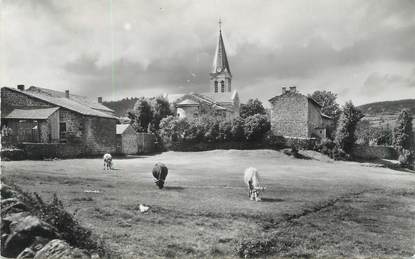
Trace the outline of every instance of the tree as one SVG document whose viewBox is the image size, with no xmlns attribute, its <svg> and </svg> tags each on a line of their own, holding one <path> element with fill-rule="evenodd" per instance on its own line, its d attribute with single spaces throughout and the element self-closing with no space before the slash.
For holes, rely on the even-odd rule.
<svg viewBox="0 0 415 259">
<path fill-rule="evenodd" d="M 153 111 L 149 101 L 146 98 L 142 97 L 137 100 L 137 101 L 134 106 L 133 110 L 132 110 L 128 112 L 128 116 L 131 120 L 131 122 L 130 123 L 137 132 L 146 132 L 150 123 L 153 119 Z"/>
<path fill-rule="evenodd" d="M 237 117 L 232 120 L 231 133 L 232 139 L 236 141 L 241 141 L 245 140 L 244 129 L 244 121 L 241 117 Z"/>
<path fill-rule="evenodd" d="M 205 121 L 205 135 L 204 137 L 207 142 L 215 142 L 219 137 L 219 121 L 213 118 L 209 118 L 209 119 Z"/>
<path fill-rule="evenodd" d="M 362 143 L 368 145 L 383 145 L 388 146 L 392 145 L 392 130 L 388 127 L 375 127 L 370 125 L 369 121 L 365 120 L 361 120 L 357 125 L 355 134 L 357 138 L 359 143 Z"/>
<path fill-rule="evenodd" d="M 398 151 L 400 156 L 399 159 L 402 165 L 406 166 L 411 167 L 414 159 L 414 135 L 412 127 L 412 117 L 408 110 L 404 108 L 399 115 L 397 121 L 396 126 L 393 131 L 393 145 Z"/>
<path fill-rule="evenodd" d="M 258 114 L 266 114 L 265 108 L 263 106 L 262 102 L 257 99 L 253 100 L 254 99 L 249 99 L 247 103 L 248 104 L 241 104 L 240 111 L 240 117 L 242 118 L 246 118 L 253 115 Z"/>
<path fill-rule="evenodd" d="M 166 117 L 173 114 L 171 113 L 169 101 L 163 97 L 159 96 L 160 97 L 153 98 L 151 101 L 151 105 L 153 114 L 152 125 L 153 125 L 155 130 L 157 130 L 160 128 L 159 125 L 161 120 Z"/>
<path fill-rule="evenodd" d="M 260 139 L 270 130 L 271 126 L 269 121 L 266 115 L 256 114 L 251 116 L 250 116 L 245 119 L 244 130 L 245 136 L 248 141 L 258 140 Z"/>
<path fill-rule="evenodd" d="M 219 138 L 220 140 L 225 142 L 231 140 L 232 136 L 232 125 L 230 121 L 226 120 L 219 122 Z"/>
<path fill-rule="evenodd" d="M 322 106 L 321 111 L 323 113 L 334 118 L 335 121 L 337 121 L 341 113 L 341 110 L 339 105 L 336 101 L 337 97 L 337 94 L 330 92 L 332 91 L 327 91 L 323 90 L 323 91 L 318 90 L 314 92 L 311 96 L 314 100 Z"/>
<path fill-rule="evenodd" d="M 356 140 L 355 132 L 357 123 L 364 117 L 363 113 L 353 105 L 354 104 L 350 101 L 345 104 L 339 120 L 339 124 L 336 132 L 335 141 L 339 148 L 347 154 L 351 154 L 352 148 Z"/>
<path fill-rule="evenodd" d="M 204 124 L 204 120 L 200 118 L 198 118 L 189 121 L 189 128 L 188 128 L 186 136 L 187 140 L 192 141 L 201 142 L 205 139 L 204 138 L 206 131 L 206 127 Z"/>
<path fill-rule="evenodd" d="M 398 117 L 396 124 L 396 126 L 393 131 L 393 146 L 397 149 L 399 150 L 404 149 L 409 149 L 407 150 L 413 149 L 413 138 L 412 121 L 412 117 L 407 109 L 403 109 L 405 110 L 402 110 Z"/>
</svg>

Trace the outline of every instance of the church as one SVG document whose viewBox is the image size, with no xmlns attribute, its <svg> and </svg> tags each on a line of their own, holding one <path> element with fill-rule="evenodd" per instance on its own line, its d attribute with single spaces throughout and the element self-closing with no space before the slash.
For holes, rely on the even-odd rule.
<svg viewBox="0 0 415 259">
<path fill-rule="evenodd" d="M 209 92 L 199 93 L 175 94 L 165 94 L 164 96 L 176 109 L 176 116 L 190 119 L 199 117 L 205 115 L 210 115 L 222 118 L 231 119 L 239 116 L 239 110 L 240 104 L 238 92 L 232 89 L 232 75 L 223 40 L 221 27 L 219 29 L 219 37 L 213 61 L 213 64 L 210 76 Z M 220 21 L 218 25 L 222 25 Z"/>
</svg>

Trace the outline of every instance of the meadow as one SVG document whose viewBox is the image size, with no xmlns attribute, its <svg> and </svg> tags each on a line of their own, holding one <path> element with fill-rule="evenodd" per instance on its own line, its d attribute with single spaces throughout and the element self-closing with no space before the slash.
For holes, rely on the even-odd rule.
<svg viewBox="0 0 415 259">
<path fill-rule="evenodd" d="M 303 152 L 311 159 L 296 159 L 278 151 L 266 150 L 217 150 L 204 152 L 167 152 L 155 155 L 114 159 L 114 170 L 104 172 L 102 159 L 76 159 L 41 161 L 14 161 L 2 162 L 2 177 L 16 184 L 26 191 L 38 193 L 48 200 L 55 192 L 66 207 L 84 227 L 89 228 L 105 241 L 114 253 L 123 257 L 235 257 L 240 256 L 315 257 L 408 257 L 415 254 L 415 174 L 379 167 L 369 163 L 339 162 L 313 152 Z M 250 166 L 258 168 L 266 187 L 262 202 L 249 201 L 247 189 L 243 182 L 243 170 Z M 165 188 L 160 191 L 153 182 L 151 171 L 153 165 L 159 161 L 165 163 L 169 169 Z M 150 206 L 150 210 L 144 214 L 139 211 L 139 204 Z"/>
</svg>

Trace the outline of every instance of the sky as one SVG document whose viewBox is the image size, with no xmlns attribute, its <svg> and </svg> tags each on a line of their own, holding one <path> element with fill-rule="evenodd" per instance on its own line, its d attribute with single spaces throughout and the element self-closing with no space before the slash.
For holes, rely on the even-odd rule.
<svg viewBox="0 0 415 259">
<path fill-rule="evenodd" d="M 14 87 L 18 84 L 31 85 L 59 90 L 69 89 L 71 93 L 94 97 L 101 96 L 106 100 L 117 100 L 127 97 L 155 96 L 165 93 L 209 92 L 209 75 L 218 38 L 218 21 L 221 17 L 223 36 L 233 78 L 232 87 L 237 90 L 242 101 L 258 97 L 267 107 L 269 98 L 281 94 L 282 86 L 296 86 L 301 93 L 310 94 L 316 90 L 328 90 L 338 94 L 339 104 L 352 100 L 355 105 L 379 101 L 415 98 L 415 0 L 277 0 L 273 1 L 267 0 L 168 0 L 164 1 L 108 0 L 0 0 L 0 85 Z"/>
</svg>

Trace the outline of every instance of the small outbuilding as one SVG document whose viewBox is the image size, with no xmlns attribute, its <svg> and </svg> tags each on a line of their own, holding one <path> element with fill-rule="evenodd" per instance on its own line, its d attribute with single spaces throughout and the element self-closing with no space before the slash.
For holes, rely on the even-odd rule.
<svg viewBox="0 0 415 259">
<path fill-rule="evenodd" d="M 117 142 L 116 147 L 117 153 L 126 155 L 129 154 L 137 154 L 138 151 L 137 134 L 136 132 L 130 124 L 117 124 L 116 127 L 116 136 Z"/>
</svg>

